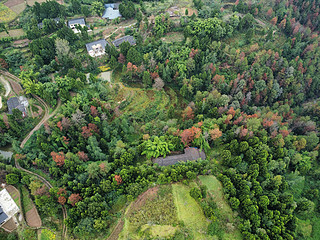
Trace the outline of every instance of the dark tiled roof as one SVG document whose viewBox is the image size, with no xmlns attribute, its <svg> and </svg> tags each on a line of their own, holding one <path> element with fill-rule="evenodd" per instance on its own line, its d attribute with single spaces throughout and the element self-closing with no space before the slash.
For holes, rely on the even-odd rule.
<svg viewBox="0 0 320 240">
<path fill-rule="evenodd" d="M 106 45 L 110 45 L 109 44 L 105 39 L 100 39 L 102 40 L 99 40 L 89 43 L 86 44 L 86 48 L 89 53 L 90 50 L 94 50 L 92 48 L 93 45 L 101 44 L 102 48 L 105 49 Z"/>
<path fill-rule="evenodd" d="M 199 159 L 206 159 L 206 157 L 204 151 L 202 151 L 200 152 L 198 148 L 187 148 L 183 151 L 186 153 L 178 155 L 168 156 L 165 158 L 161 157 L 154 160 L 154 163 L 158 163 L 161 166 L 167 166 L 175 164 L 179 162 L 195 161 Z"/>
<path fill-rule="evenodd" d="M 11 98 L 7 101 L 8 111 L 9 109 L 9 114 L 12 114 L 12 110 L 15 109 L 19 109 L 22 113 L 26 113 L 26 109 L 25 109 L 24 105 L 22 105 L 17 97 L 13 97 Z"/>
<path fill-rule="evenodd" d="M 75 19 L 72 19 L 68 21 L 68 25 L 70 28 L 70 24 L 74 24 L 85 25 L 85 19 L 83 18 L 79 18 Z"/>
<path fill-rule="evenodd" d="M 115 47 L 119 47 L 121 43 L 126 41 L 130 43 L 132 45 L 136 44 L 136 41 L 133 36 L 127 35 L 129 36 L 125 36 L 115 40 L 112 42 Z"/>
<path fill-rule="evenodd" d="M 0 206 L 0 225 L 5 221 L 9 218 L 8 217 L 4 212 Z"/>
</svg>

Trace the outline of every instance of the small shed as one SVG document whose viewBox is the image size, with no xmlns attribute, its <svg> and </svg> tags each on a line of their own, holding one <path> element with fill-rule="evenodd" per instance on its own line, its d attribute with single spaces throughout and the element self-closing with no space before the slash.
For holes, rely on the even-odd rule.
<svg viewBox="0 0 320 240">
<path fill-rule="evenodd" d="M 173 165 L 179 162 L 195 161 L 199 159 L 206 159 L 206 156 L 203 150 L 201 151 L 197 148 L 192 147 L 184 149 L 184 154 L 174 155 L 172 156 L 168 156 L 164 158 L 162 157 L 158 158 L 153 161 L 154 163 L 158 163 L 161 166 L 166 166 Z"/>
<path fill-rule="evenodd" d="M 101 56 L 105 54 L 105 49 L 106 45 L 110 45 L 109 44 L 105 39 L 100 39 L 102 40 L 99 40 L 89 43 L 86 44 L 86 48 L 88 52 L 88 54 L 92 57 L 96 57 Z"/>
<path fill-rule="evenodd" d="M 113 41 L 112 43 L 115 47 L 119 47 L 121 43 L 122 43 L 126 41 L 128 42 L 132 45 L 136 44 L 136 41 L 133 36 L 128 35 L 123 37 L 122 37 Z"/>
</svg>

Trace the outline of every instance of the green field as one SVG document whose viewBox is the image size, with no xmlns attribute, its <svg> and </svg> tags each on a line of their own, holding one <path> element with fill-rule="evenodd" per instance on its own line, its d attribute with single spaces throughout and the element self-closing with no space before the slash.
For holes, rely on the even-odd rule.
<svg viewBox="0 0 320 240">
<path fill-rule="evenodd" d="M 16 13 L 2 3 L 0 3 L 0 22 L 9 22 L 13 20 L 14 20 L 17 15 Z"/>
<path fill-rule="evenodd" d="M 214 200 L 218 207 L 218 218 L 223 226 L 220 227 L 225 230 L 223 234 L 223 239 L 236 239 L 234 240 L 242 239 L 241 233 L 240 232 L 236 226 L 237 225 L 236 220 L 234 217 L 234 214 L 228 203 L 225 201 L 223 193 L 223 188 L 220 182 L 214 176 L 210 175 L 211 176 L 200 176 L 198 177 L 202 184 L 203 184 L 208 187 L 208 191 L 211 196 Z M 228 219 L 228 222 L 226 222 L 226 219 Z"/>
<path fill-rule="evenodd" d="M 29 195 L 29 193 L 25 186 L 22 186 L 21 188 L 22 200 L 23 210 L 24 208 L 24 213 L 25 213 L 32 209 L 33 207 L 33 203 Z"/>
<path fill-rule="evenodd" d="M 186 228 L 190 230 L 193 236 L 191 237 L 194 239 L 214 239 L 206 234 L 208 225 L 209 225 L 209 221 L 205 217 L 201 208 L 194 198 L 189 195 L 190 187 L 180 183 L 172 184 L 173 193 L 175 202 L 177 208 L 178 220 L 183 221 Z"/>
</svg>

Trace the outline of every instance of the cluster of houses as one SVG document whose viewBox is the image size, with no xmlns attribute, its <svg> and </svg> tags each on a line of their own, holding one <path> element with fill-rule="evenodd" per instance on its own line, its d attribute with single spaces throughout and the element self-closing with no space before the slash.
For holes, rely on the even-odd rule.
<svg viewBox="0 0 320 240">
<path fill-rule="evenodd" d="M 105 49 L 107 45 L 110 46 L 109 42 L 104 39 L 102 39 L 89 43 L 86 44 L 86 48 L 88 53 L 91 57 L 97 57 L 101 56 L 105 54 Z M 128 35 L 123 37 L 122 37 L 113 41 L 112 43 L 115 47 L 119 47 L 121 43 L 125 42 L 126 41 L 130 43 L 130 45 L 132 45 L 136 44 L 136 42 L 133 36 Z"/>
</svg>

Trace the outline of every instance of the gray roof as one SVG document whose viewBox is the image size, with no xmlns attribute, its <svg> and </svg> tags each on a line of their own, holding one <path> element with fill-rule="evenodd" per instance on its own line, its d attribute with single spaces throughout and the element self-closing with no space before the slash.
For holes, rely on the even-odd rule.
<svg viewBox="0 0 320 240">
<path fill-rule="evenodd" d="M 106 9 L 107 8 L 113 8 L 114 10 L 119 9 L 119 7 L 120 3 L 109 3 L 104 5 Z"/>
<path fill-rule="evenodd" d="M 119 3 L 108 3 L 110 4 L 105 4 L 105 8 L 106 8 L 102 16 L 102 18 L 110 19 L 114 19 L 122 16 L 119 11 Z"/>
<path fill-rule="evenodd" d="M 86 44 L 86 48 L 89 53 L 90 50 L 94 50 L 92 48 L 93 45 L 101 44 L 101 45 L 103 48 L 104 50 L 107 44 L 108 45 L 110 44 L 104 39 L 100 39 L 102 40 L 99 40 L 89 43 Z"/>
<path fill-rule="evenodd" d="M 8 217 L 4 212 L 2 208 L 0 206 L 0 225 L 8 219 Z"/>
<path fill-rule="evenodd" d="M 70 27 L 70 24 L 74 24 L 85 25 L 85 19 L 83 18 L 75 18 L 77 19 L 72 19 L 68 21 L 68 27 Z"/>
<path fill-rule="evenodd" d="M 8 110 L 9 110 L 9 114 L 12 114 L 12 110 L 14 109 L 18 109 L 19 110 L 23 113 L 26 114 L 26 110 L 24 105 L 19 101 L 19 98 L 15 97 L 10 98 L 7 102 Z"/>
<path fill-rule="evenodd" d="M 156 159 L 152 162 L 157 163 L 161 166 L 166 166 L 173 165 L 179 162 L 195 161 L 199 159 L 206 159 L 206 155 L 205 155 L 204 151 L 202 151 L 200 152 L 198 148 L 197 148 L 189 147 L 191 148 L 187 148 L 183 151 L 186 153 L 178 155 L 168 156 L 165 158 L 161 157 Z"/>
<path fill-rule="evenodd" d="M 115 40 L 112 42 L 115 47 L 119 47 L 121 43 L 126 41 L 130 43 L 132 45 L 136 44 L 136 41 L 133 36 L 128 35 L 126 36 L 125 36 Z"/>
</svg>

